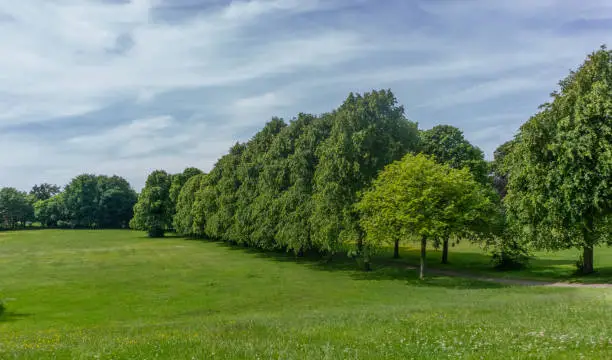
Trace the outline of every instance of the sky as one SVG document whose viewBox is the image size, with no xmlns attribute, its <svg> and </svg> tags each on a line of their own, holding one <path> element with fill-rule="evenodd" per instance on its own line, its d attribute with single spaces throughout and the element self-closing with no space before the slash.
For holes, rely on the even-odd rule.
<svg viewBox="0 0 612 360">
<path fill-rule="evenodd" d="M 583 62 L 587 54 L 612 41 L 612 2 L 605 0 L 525 0 L 503 1 L 477 0 L 131 0 L 24 0 L 0 2 L 0 185 L 26 190 L 36 183 L 48 182 L 63 185 L 80 173 L 116 174 L 127 178 L 137 190 L 142 187 L 148 173 L 159 168 L 175 173 L 190 165 L 208 171 L 234 142 L 247 140 L 275 115 L 289 120 L 301 112 L 319 114 L 337 108 L 351 92 L 391 89 L 405 109 L 407 118 L 418 123 L 422 130 L 444 123 L 462 128 L 467 139 L 485 152 L 487 158 L 547 101 L 560 80 Z"/>
</svg>

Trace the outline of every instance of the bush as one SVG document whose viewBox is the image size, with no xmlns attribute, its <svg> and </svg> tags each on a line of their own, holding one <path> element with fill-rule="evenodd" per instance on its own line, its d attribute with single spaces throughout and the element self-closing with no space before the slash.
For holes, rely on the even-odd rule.
<svg viewBox="0 0 612 360">
<path fill-rule="evenodd" d="M 492 261 L 496 269 L 501 270 L 516 270 L 524 268 L 528 265 L 531 256 L 528 250 L 519 243 L 513 240 L 504 239 L 497 243 L 492 255 Z"/>
</svg>

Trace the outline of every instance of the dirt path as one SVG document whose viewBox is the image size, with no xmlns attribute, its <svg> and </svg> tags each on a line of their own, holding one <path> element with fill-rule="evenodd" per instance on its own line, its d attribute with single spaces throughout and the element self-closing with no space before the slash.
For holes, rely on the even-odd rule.
<svg viewBox="0 0 612 360">
<path fill-rule="evenodd" d="M 595 284 L 574 283 L 536 280 L 501 278 L 479 275 L 463 272 L 450 270 L 432 269 L 427 269 L 427 273 L 437 275 L 456 277 L 480 281 L 491 282 L 508 285 L 527 286 L 539 286 L 560 287 L 583 288 L 612 288 L 612 284 L 599 283 Z M 418 267 L 413 266 L 409 266 L 406 268 L 413 270 L 418 270 Z"/>
</svg>

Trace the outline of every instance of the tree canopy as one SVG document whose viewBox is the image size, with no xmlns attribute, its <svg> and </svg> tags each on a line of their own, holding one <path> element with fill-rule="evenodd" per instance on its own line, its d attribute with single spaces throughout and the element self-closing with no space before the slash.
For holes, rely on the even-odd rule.
<svg viewBox="0 0 612 360">
<path fill-rule="evenodd" d="M 46 183 L 41 183 L 43 184 L 33 186 L 29 194 L 33 196 L 35 201 L 46 200 L 60 193 L 62 189 L 57 185 Z"/>
<path fill-rule="evenodd" d="M 612 209 L 612 53 L 603 48 L 588 56 L 584 63 L 560 82 L 560 89 L 552 94 L 552 101 L 542 105 L 541 110 L 519 129 L 509 156 L 508 194 L 505 198 L 509 219 L 524 242 L 543 249 L 558 249 L 576 247 L 583 249 L 583 262 L 580 267 L 585 274 L 593 271 L 593 249 L 598 244 L 610 240 L 610 219 Z"/>
<path fill-rule="evenodd" d="M 162 170 L 154 170 L 148 177 L 146 181 L 145 186 L 139 196 L 136 204 L 134 207 L 134 215 L 130 223 L 130 227 L 134 229 L 147 231 L 149 237 L 163 237 L 165 233 L 172 224 L 172 218 L 174 211 L 169 195 L 171 184 L 171 176 L 166 172 Z"/>
</svg>

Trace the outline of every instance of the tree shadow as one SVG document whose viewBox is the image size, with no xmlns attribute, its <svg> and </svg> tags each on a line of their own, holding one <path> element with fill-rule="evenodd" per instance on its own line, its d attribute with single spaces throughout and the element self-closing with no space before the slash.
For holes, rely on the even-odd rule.
<svg viewBox="0 0 612 360">
<path fill-rule="evenodd" d="M 260 249 L 228 244 L 221 242 L 214 242 L 219 246 L 234 251 L 238 251 L 255 256 L 259 258 L 278 262 L 298 264 L 319 271 L 348 273 L 351 278 L 355 280 L 378 281 L 402 281 L 411 286 L 438 287 L 461 289 L 483 289 L 508 287 L 509 285 L 491 282 L 434 274 L 426 274 L 426 280 L 420 280 L 417 271 L 400 262 L 386 262 L 373 259 L 371 271 L 364 271 L 357 260 L 348 256 L 344 253 L 335 254 L 331 259 L 325 259 L 319 252 L 309 252 L 299 256 L 282 251 L 265 251 Z"/>
<path fill-rule="evenodd" d="M 0 323 L 5 322 L 15 322 L 22 319 L 32 316 L 33 316 L 33 314 L 23 313 L 14 312 L 10 311 L 6 311 L 1 314 L 0 315 Z"/>
</svg>

